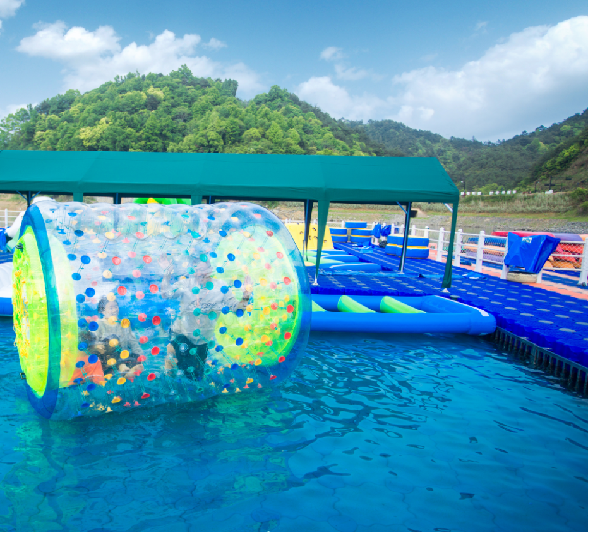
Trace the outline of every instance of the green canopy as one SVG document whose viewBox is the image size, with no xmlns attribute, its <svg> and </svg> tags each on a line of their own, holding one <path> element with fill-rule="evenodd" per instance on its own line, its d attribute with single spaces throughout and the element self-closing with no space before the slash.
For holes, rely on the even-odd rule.
<svg viewBox="0 0 589 533">
<path fill-rule="evenodd" d="M 38 151 L 0 151 L 0 192 L 21 192 L 55 194 L 73 194 L 75 201 L 83 201 L 83 195 L 116 196 L 117 202 L 122 197 L 191 197 L 192 204 L 201 203 L 202 198 L 271 200 L 290 201 L 294 200 L 318 202 L 318 261 L 319 262 L 330 202 L 346 203 L 387 204 L 418 202 L 439 202 L 453 205 L 450 251 L 452 250 L 459 197 L 458 190 L 436 158 L 397 158 L 237 154 L 187 154 L 140 152 L 60 152 Z M 443 284 L 446 288 L 451 284 L 451 253 L 449 252 Z"/>
</svg>

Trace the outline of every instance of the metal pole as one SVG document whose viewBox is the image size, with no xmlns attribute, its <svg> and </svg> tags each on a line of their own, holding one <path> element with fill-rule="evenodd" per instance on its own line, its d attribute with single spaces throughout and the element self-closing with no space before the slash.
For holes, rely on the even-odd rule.
<svg viewBox="0 0 589 533">
<path fill-rule="evenodd" d="M 508 268 L 504 261 L 508 251 L 508 239 L 506 236 L 505 241 L 505 254 L 503 258 L 503 263 L 501 272 L 500 279 L 505 280 L 507 279 Z"/>
<path fill-rule="evenodd" d="M 442 226 L 439 230 L 437 249 L 436 260 L 441 262 L 443 259 L 444 236 L 444 229 Z"/>
<path fill-rule="evenodd" d="M 311 219 L 313 207 L 313 202 L 307 199 L 304 203 L 304 224 L 303 247 L 303 257 L 306 262 L 307 259 L 307 252 L 309 236 Z"/>
<path fill-rule="evenodd" d="M 462 244 L 462 229 L 459 229 L 456 235 L 455 251 L 453 265 L 459 267 L 460 265 L 460 260 Z M 448 253 L 451 253 L 450 249 Z"/>
<path fill-rule="evenodd" d="M 579 280 L 578 285 L 587 287 L 588 283 L 588 255 L 587 240 L 583 245 L 584 250 L 583 250 L 581 267 L 581 271 Z"/>
<path fill-rule="evenodd" d="M 479 235 L 477 246 L 475 272 L 482 273 L 483 262 L 484 254 L 484 246 L 485 232 L 481 231 Z"/>
<path fill-rule="evenodd" d="M 409 235 L 410 223 L 411 209 L 412 203 L 408 201 L 407 205 L 406 210 L 404 233 L 402 252 L 400 260 L 399 270 L 402 274 L 404 272 L 405 260 L 406 256 L 407 246 Z"/>
</svg>

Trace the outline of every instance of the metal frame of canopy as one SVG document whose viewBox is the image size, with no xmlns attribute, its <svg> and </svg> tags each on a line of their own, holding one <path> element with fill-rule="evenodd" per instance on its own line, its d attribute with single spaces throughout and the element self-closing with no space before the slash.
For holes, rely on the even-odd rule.
<svg viewBox="0 0 589 533">
<path fill-rule="evenodd" d="M 125 197 L 165 197 L 190 198 L 192 204 L 211 203 L 222 200 L 302 201 L 305 209 L 305 225 L 304 252 L 308 243 L 309 228 L 314 204 L 318 203 L 318 240 L 315 274 L 317 279 L 330 203 L 399 205 L 405 210 L 406 220 L 400 267 L 401 272 L 405 265 L 411 204 L 415 201 L 443 203 L 453 205 L 449 250 L 442 287 L 450 287 L 452 279 L 452 254 L 460 193 L 436 158 L 393 158 L 230 154 L 169 154 L 165 153 L 0 151 L 0 192 L 19 193 L 30 203 L 36 194 L 72 194 L 74 201 L 83 201 L 84 196 L 112 196 L 116 205 Z"/>
</svg>

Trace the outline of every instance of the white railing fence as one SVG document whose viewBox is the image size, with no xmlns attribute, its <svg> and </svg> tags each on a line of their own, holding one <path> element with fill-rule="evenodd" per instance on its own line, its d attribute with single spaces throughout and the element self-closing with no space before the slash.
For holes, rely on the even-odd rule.
<svg viewBox="0 0 589 533">
<path fill-rule="evenodd" d="M 507 252 L 507 238 L 487 234 L 483 231 L 477 234 L 466 233 L 459 229 L 455 235 L 454 248 L 452 252 L 452 259 L 453 265 L 458 266 L 466 260 L 472 264 L 476 272 L 481 273 L 484 265 L 489 266 L 493 265 L 501 266 L 501 278 L 506 279 L 507 269 L 504 264 L 504 258 Z M 543 273 L 580 271 L 579 285 L 587 286 L 588 280 L 588 267 L 589 263 L 587 247 L 583 241 L 561 241 L 555 251 L 549 258 L 538 277 L 539 283 Z M 430 251 L 430 258 L 439 261 L 444 261 L 448 253 L 450 232 L 444 228 L 434 229 L 427 227 L 422 228 L 412 225 L 409 232 L 410 236 L 427 238 Z M 393 224 L 391 234 L 404 235 L 404 225 L 397 226 Z M 331 227 L 343 227 L 344 221 L 339 221 L 330 220 L 327 225 Z M 284 223 L 303 223 L 303 220 L 295 220 L 285 219 Z M 368 226 L 374 228 L 376 222 Z M 318 223 L 315 218 L 312 223 Z"/>
<path fill-rule="evenodd" d="M 0 228 L 9 228 L 17 217 L 18 217 L 22 210 L 11 210 L 5 209 L 0 211 Z"/>
<path fill-rule="evenodd" d="M 460 266 L 462 257 L 474 264 L 475 271 L 481 273 L 484 263 L 502 265 L 502 276 L 504 280 L 507 274 L 507 269 L 504 264 L 504 258 L 507 252 L 507 237 L 488 235 L 483 231 L 478 234 L 465 233 L 460 228 L 455 235 L 454 248 L 452 252 L 453 265 Z M 584 241 L 561 241 L 555 251 L 546 262 L 537 280 L 541 281 L 542 273 L 580 271 L 579 285 L 587 285 L 588 252 Z M 448 253 L 450 232 L 442 228 L 438 230 L 427 228 L 417 228 L 414 224 L 409 230 L 410 236 L 425 237 L 429 239 L 430 257 L 438 261 L 443 261 Z M 403 236 L 404 226 L 393 226 L 392 232 Z"/>
</svg>

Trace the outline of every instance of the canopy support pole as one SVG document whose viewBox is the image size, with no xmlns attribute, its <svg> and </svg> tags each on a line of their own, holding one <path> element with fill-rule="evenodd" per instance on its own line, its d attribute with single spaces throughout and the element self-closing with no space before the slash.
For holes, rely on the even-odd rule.
<svg viewBox="0 0 589 533">
<path fill-rule="evenodd" d="M 404 270 L 406 255 L 409 234 L 410 220 L 412 203 L 408 202 L 405 212 L 405 222 L 403 242 L 399 268 L 399 273 L 404 273 Z"/>
<path fill-rule="evenodd" d="M 442 283 L 442 288 L 446 290 L 447 288 L 451 287 L 452 283 L 452 267 L 453 251 L 455 234 L 456 230 L 458 209 L 458 202 L 454 202 L 452 212 L 452 221 L 450 233 L 449 246 L 447 255 L 446 262 L 444 277 Z"/>
<path fill-rule="evenodd" d="M 27 201 L 27 208 L 30 207 L 32 201 L 36 196 L 40 194 L 40 191 L 36 192 L 38 193 L 33 194 L 31 190 L 26 192 L 26 197 L 24 194 L 17 190 L 16 193 L 20 195 L 21 197 Z"/>
<path fill-rule="evenodd" d="M 317 250 L 315 274 L 315 278 L 314 285 L 318 285 L 318 272 L 320 264 L 321 254 L 324 239 L 328 216 L 329 206 L 331 202 L 323 200 L 318 202 L 318 225 L 317 246 Z"/>
<path fill-rule="evenodd" d="M 192 196 L 191 194 L 191 205 L 200 205 L 202 201 L 202 195 L 193 194 Z"/>
<path fill-rule="evenodd" d="M 304 226 L 303 249 L 303 260 L 306 261 L 307 257 L 308 242 L 313 206 L 314 201 L 310 200 L 305 200 L 304 205 Z"/>
</svg>

